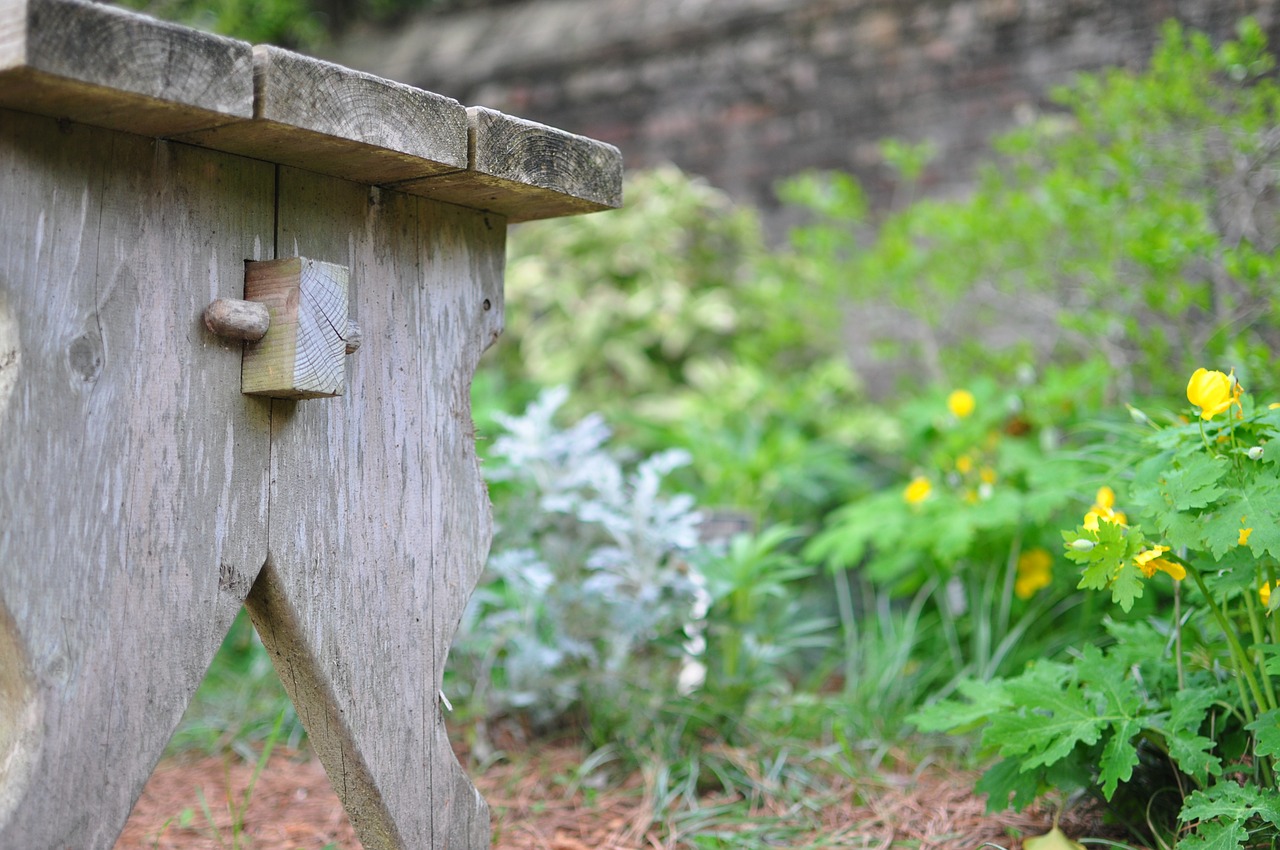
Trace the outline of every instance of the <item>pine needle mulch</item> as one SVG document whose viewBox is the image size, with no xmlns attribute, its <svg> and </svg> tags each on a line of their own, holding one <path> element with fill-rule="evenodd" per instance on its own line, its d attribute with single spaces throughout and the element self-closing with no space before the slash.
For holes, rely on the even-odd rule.
<svg viewBox="0 0 1280 850">
<path fill-rule="evenodd" d="M 583 774 L 584 748 L 573 742 L 542 743 L 498 762 L 479 774 L 472 772 L 492 811 L 495 850 L 683 850 L 694 847 L 691 835 L 700 835 L 697 847 L 863 848 L 870 850 L 976 850 L 985 844 L 1016 850 L 1024 838 L 1049 830 L 1053 813 L 1041 809 L 986 815 L 984 800 L 973 793 L 974 775 L 935 767 L 856 778 L 830 776 L 810 794 L 758 792 L 756 800 L 711 793 L 674 812 L 659 811 L 653 793 L 657 778 L 634 774 L 619 783 L 605 784 L 603 772 Z M 263 770 L 240 817 L 232 814 L 252 778 L 253 766 L 233 757 L 170 760 L 161 764 L 147 785 L 114 850 L 211 850 L 230 847 L 237 823 L 241 829 L 240 847 L 256 850 L 359 850 L 360 846 L 319 762 L 300 753 L 277 751 Z M 1075 809 L 1062 816 L 1062 829 L 1073 838 L 1106 835 L 1096 815 Z"/>
</svg>

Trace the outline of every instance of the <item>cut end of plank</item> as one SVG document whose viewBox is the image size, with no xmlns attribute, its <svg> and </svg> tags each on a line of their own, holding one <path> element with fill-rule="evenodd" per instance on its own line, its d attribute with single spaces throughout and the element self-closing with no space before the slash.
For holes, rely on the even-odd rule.
<svg viewBox="0 0 1280 850">
<path fill-rule="evenodd" d="M 298 257 L 266 261 L 247 261 L 245 268 L 245 300 L 260 302 L 269 312 L 270 328 L 261 339 L 246 346 L 242 370 L 242 390 L 245 394 L 290 399 L 324 398 L 341 395 L 345 388 L 345 357 L 347 353 L 349 271 L 345 266 Z"/>
<path fill-rule="evenodd" d="M 406 191 L 501 214 L 515 222 L 594 212 L 621 207 L 623 168 L 622 155 L 615 146 L 482 107 L 468 107 L 469 170 L 395 187 Z"/>
</svg>

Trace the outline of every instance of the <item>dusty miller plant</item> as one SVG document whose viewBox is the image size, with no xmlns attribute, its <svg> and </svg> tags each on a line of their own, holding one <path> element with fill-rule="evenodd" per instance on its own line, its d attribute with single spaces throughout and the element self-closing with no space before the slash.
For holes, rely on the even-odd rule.
<svg viewBox="0 0 1280 850">
<path fill-rule="evenodd" d="M 480 719 L 519 714 L 536 726 L 549 726 L 577 707 L 592 713 L 592 703 L 648 695 L 655 699 L 673 692 L 703 590 L 686 559 L 697 544 L 697 516 L 691 496 L 662 494 L 663 478 L 688 459 L 682 451 L 665 451 L 629 464 L 607 444 L 611 433 L 600 416 L 592 414 L 563 429 L 553 420 L 569 394 L 561 388 L 544 391 L 521 416 L 495 416 L 504 433 L 491 444 L 485 471 L 494 491 L 495 537 L 487 569 L 465 613 L 451 658 L 453 690 Z"/>
</svg>

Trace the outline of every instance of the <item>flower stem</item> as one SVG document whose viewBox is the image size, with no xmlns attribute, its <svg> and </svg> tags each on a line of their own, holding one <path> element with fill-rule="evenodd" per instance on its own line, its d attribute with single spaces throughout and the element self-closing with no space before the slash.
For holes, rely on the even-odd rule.
<svg viewBox="0 0 1280 850">
<path fill-rule="evenodd" d="M 1181 611 L 1181 582 L 1174 582 L 1174 610 L 1173 625 L 1175 641 L 1175 659 L 1179 691 L 1185 689 L 1186 685 L 1183 658 Z"/>
<path fill-rule="evenodd" d="M 1170 554 L 1165 557 L 1171 557 L 1182 565 L 1193 578 L 1224 634 L 1230 647 L 1237 674 L 1246 682 L 1253 697 L 1253 704 L 1246 700 L 1243 706 L 1248 721 L 1252 722 L 1256 717 L 1254 706 L 1275 707 L 1267 703 L 1252 670 L 1252 666 L 1240 642 L 1235 630 L 1214 598 L 1210 593 L 1198 569 L 1191 562 Z"/>
<path fill-rule="evenodd" d="M 1254 602 L 1251 591 L 1246 591 L 1243 597 L 1254 644 L 1261 645 L 1264 641 L 1264 634 L 1257 607 Z M 1272 709 L 1277 707 L 1276 694 L 1271 676 L 1262 675 L 1262 684 L 1268 699 L 1267 708 Z"/>
<path fill-rule="evenodd" d="M 1208 452 L 1214 457 L 1218 457 L 1217 453 L 1213 448 L 1208 439 L 1203 419 L 1198 420 L 1199 431 L 1203 442 Z"/>
</svg>

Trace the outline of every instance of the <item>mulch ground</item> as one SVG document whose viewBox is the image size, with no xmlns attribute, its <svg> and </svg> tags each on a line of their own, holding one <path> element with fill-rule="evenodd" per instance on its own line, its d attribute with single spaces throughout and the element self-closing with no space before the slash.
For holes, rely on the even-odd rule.
<svg viewBox="0 0 1280 850">
<path fill-rule="evenodd" d="M 158 767 L 139 800 L 114 850 L 225 850 L 234 846 L 251 850 L 354 850 L 361 848 L 319 762 L 300 753 L 277 751 L 258 779 L 245 812 L 237 819 L 232 813 L 252 778 L 253 766 L 234 757 L 167 760 Z M 671 850 L 690 847 L 646 798 L 641 777 L 634 777 L 617 787 L 589 788 L 567 781 L 586 755 L 577 743 L 549 743 L 515 760 L 499 762 L 474 778 L 494 813 L 494 847 L 501 850 Z M 919 850 L 976 850 L 986 842 L 1010 850 L 1020 848 L 1020 837 L 1046 833 L 1052 816 L 1043 810 L 986 815 L 983 800 L 971 793 L 976 776 L 930 767 L 913 775 L 880 777 L 873 781 L 845 780 L 823 796 L 820 809 L 802 814 L 805 834 L 792 833 L 785 846 L 823 846 L 888 850 L 894 846 Z M 1061 827 L 1072 837 L 1100 834 L 1100 825 L 1085 811 L 1065 814 Z M 802 815 L 762 800 L 753 807 L 761 819 L 780 824 Z M 233 844 L 233 823 L 244 825 L 238 844 Z"/>
</svg>

